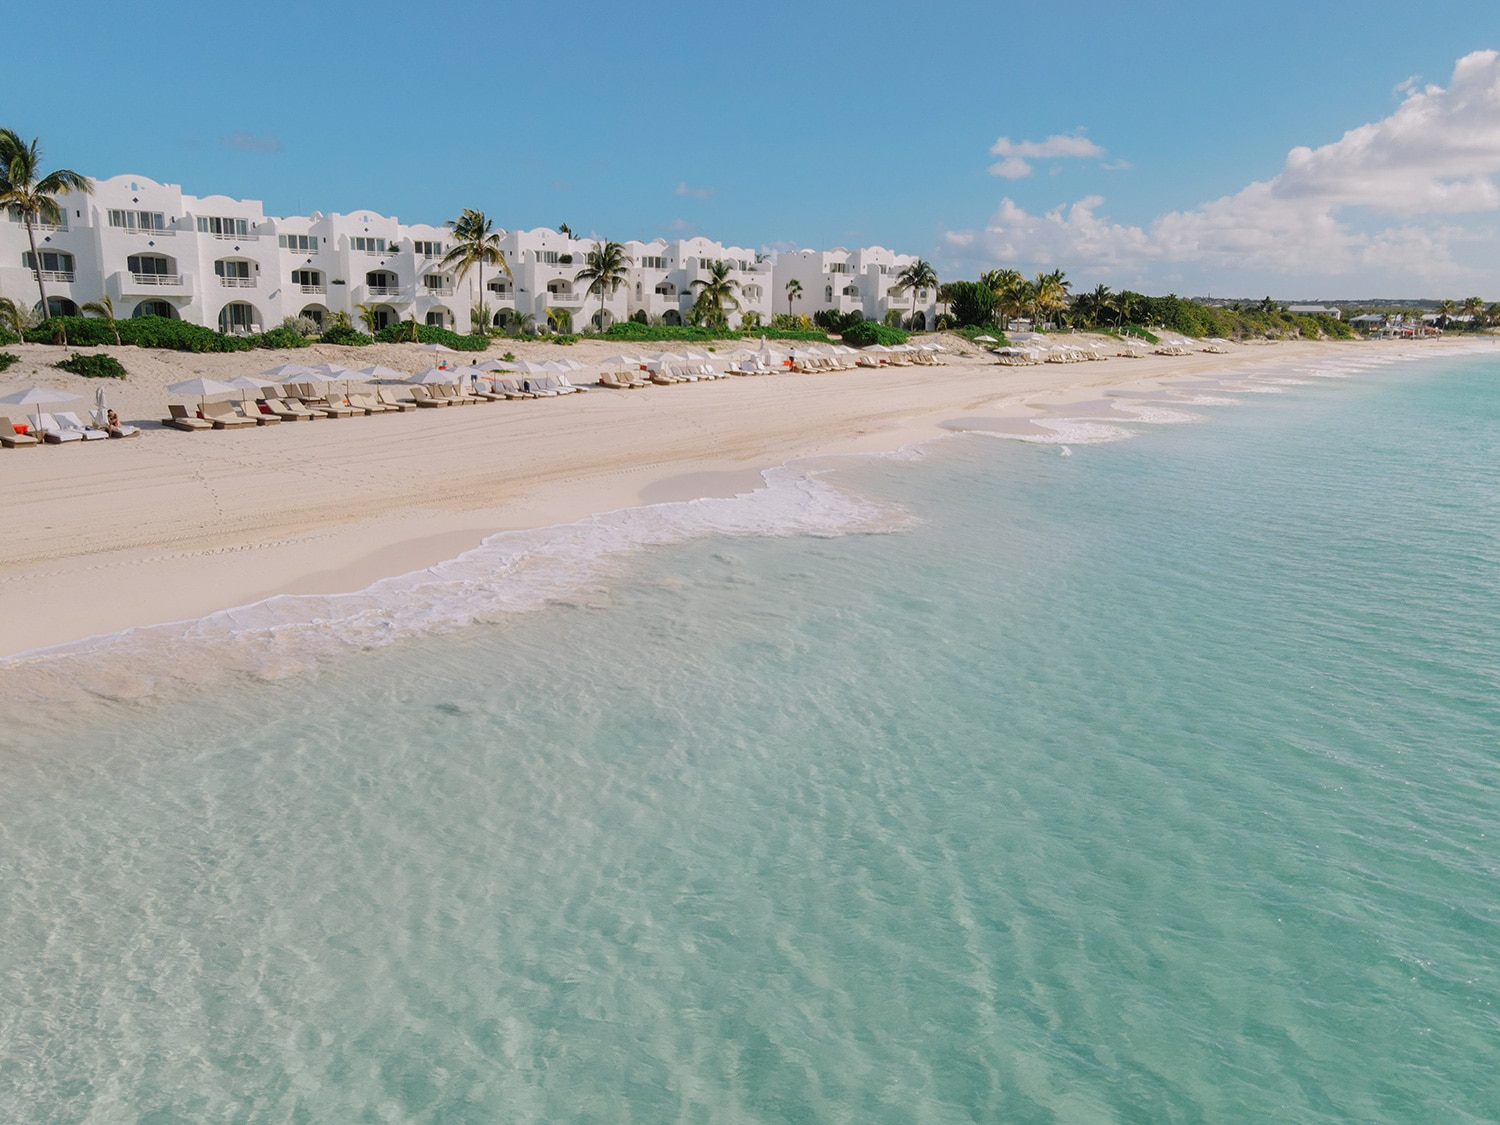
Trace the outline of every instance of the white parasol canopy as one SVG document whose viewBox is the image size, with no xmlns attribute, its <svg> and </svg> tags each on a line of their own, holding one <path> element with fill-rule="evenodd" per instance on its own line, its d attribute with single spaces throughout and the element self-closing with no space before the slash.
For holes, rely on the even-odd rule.
<svg viewBox="0 0 1500 1125">
<path fill-rule="evenodd" d="M 363 369 L 359 369 L 358 373 L 371 379 L 389 379 L 399 381 L 405 381 L 408 377 L 407 373 L 377 364 Z"/>
<path fill-rule="evenodd" d="M 459 354 L 456 350 L 440 344 L 423 344 L 418 346 L 416 350 L 427 352 L 454 354 Z"/>
<path fill-rule="evenodd" d="M 34 386 L 7 395 L 0 399 L 0 403 L 23 405 L 41 405 L 76 400 L 79 396 L 70 392 L 48 388 Z"/>
<path fill-rule="evenodd" d="M 313 369 L 304 365 L 292 363 L 278 365 L 259 374 L 275 377 L 284 382 L 287 378 L 304 378 L 315 373 Z"/>
<path fill-rule="evenodd" d="M 433 367 L 425 370 L 415 375 L 405 377 L 404 381 L 408 383 L 425 385 L 439 383 L 451 383 L 456 381 L 458 377 L 453 370 Z"/>
<path fill-rule="evenodd" d="M 200 377 L 191 380 L 169 385 L 164 389 L 175 394 L 192 395 L 200 397 L 200 409 L 208 396 L 224 394 L 234 394 L 238 388 L 217 380 Z"/>
</svg>

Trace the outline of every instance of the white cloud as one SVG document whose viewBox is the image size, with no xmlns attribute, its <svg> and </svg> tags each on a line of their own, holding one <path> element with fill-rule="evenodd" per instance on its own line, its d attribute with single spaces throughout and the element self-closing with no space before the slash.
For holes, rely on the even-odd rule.
<svg viewBox="0 0 1500 1125">
<path fill-rule="evenodd" d="M 236 130 L 219 138 L 219 143 L 224 147 L 243 152 L 266 153 L 277 153 L 283 151 L 283 145 L 279 138 L 270 132 L 260 135 L 253 134 L 244 130 Z"/>
<path fill-rule="evenodd" d="M 983 232 L 959 232 L 964 256 L 1060 266 L 1084 273 L 1185 267 L 1211 279 L 1253 275 L 1262 278 L 1346 278 L 1413 284 L 1477 279 L 1480 263 L 1492 270 L 1477 248 L 1492 232 L 1455 219 L 1500 212 L 1500 52 L 1479 50 L 1457 61 L 1449 87 L 1411 87 L 1390 117 L 1347 131 L 1339 140 L 1317 148 L 1294 147 L 1278 175 L 1194 208 L 1162 214 L 1144 227 L 1112 223 L 1098 214 L 1104 200 L 1094 195 L 1035 216 L 1005 198 Z M 1002 137 L 1008 160 L 1060 139 L 1093 143 L 1076 137 L 1014 144 Z"/>
<path fill-rule="evenodd" d="M 1103 156 L 1105 151 L 1080 133 L 1068 135 L 1060 134 L 1051 136 L 1042 141 L 1013 141 L 1008 137 L 1001 137 L 991 146 L 990 155 L 1003 157 L 988 169 L 991 174 L 1013 180 L 1027 177 L 1034 171 L 1030 160 L 1062 158 L 1093 158 Z"/>
<path fill-rule="evenodd" d="M 713 195 L 713 190 L 709 188 L 691 187 L 683 180 L 675 187 L 674 194 L 680 197 L 686 197 L 698 199 L 707 199 Z"/>
</svg>

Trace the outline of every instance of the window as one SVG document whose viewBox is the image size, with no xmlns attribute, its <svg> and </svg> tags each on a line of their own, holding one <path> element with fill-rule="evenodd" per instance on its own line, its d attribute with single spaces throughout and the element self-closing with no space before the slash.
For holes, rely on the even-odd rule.
<svg viewBox="0 0 1500 1125">
<path fill-rule="evenodd" d="M 74 258 L 72 254 L 66 252 L 46 250 L 40 252 L 43 272 L 73 274 L 75 267 Z M 36 270 L 35 259 L 30 251 L 25 251 L 23 255 L 23 263 L 26 268 Z"/>
<path fill-rule="evenodd" d="M 396 274 L 386 271 L 372 271 L 366 274 L 366 285 L 373 290 L 393 290 L 400 286 Z"/>
<path fill-rule="evenodd" d="M 498 295 L 507 296 L 511 294 L 511 285 L 508 281 L 494 280 L 487 283 L 487 288 L 493 293 Z"/>
<path fill-rule="evenodd" d="M 542 251 L 538 253 L 538 260 L 544 264 L 549 264 L 553 265 L 558 264 L 559 258 L 559 253 L 555 251 Z"/>
<path fill-rule="evenodd" d="M 435 310 L 426 313 L 426 324 L 430 326 L 441 327 L 446 327 L 446 314 L 441 310 Z"/>
<path fill-rule="evenodd" d="M 440 275 L 423 275 L 423 281 L 425 286 L 428 290 L 435 291 L 439 291 L 446 288 L 444 278 Z"/>
<path fill-rule="evenodd" d="M 318 236 L 283 234 L 278 236 L 279 246 L 293 251 L 310 253 L 318 251 Z"/>
<path fill-rule="evenodd" d="M 571 293 L 571 289 L 566 282 L 558 281 L 554 281 L 547 284 L 547 293 L 555 295 L 567 295 Z"/>
<path fill-rule="evenodd" d="M 323 276 L 320 270 L 294 270 L 291 275 L 293 284 L 308 288 L 320 288 L 323 283 Z"/>
<path fill-rule="evenodd" d="M 127 260 L 128 271 L 138 275 L 169 275 L 172 271 L 169 261 L 164 257 L 149 255 L 130 255 Z"/>
<path fill-rule="evenodd" d="M 833 299 L 833 287 L 830 285 L 825 286 L 825 302 L 831 303 Z"/>
<path fill-rule="evenodd" d="M 386 252 L 386 239 L 358 236 L 353 239 L 354 249 L 371 253 L 377 253 L 382 254 Z"/>
<path fill-rule="evenodd" d="M 843 288 L 842 295 L 846 297 L 856 297 L 860 296 L 858 287 L 854 285 L 848 285 Z"/>
<path fill-rule="evenodd" d="M 251 305 L 241 302 L 236 302 L 224 306 L 219 315 L 219 330 L 225 333 L 243 333 L 255 330 L 255 312 Z"/>
<path fill-rule="evenodd" d="M 68 230 L 66 211 L 59 209 L 55 222 L 47 221 L 43 216 L 36 216 L 35 225 L 38 229 L 61 230 Z M 19 206 L 9 206 L 8 211 L 10 220 L 15 223 L 24 224 L 26 220 L 26 215 Z"/>
<path fill-rule="evenodd" d="M 424 258 L 436 258 L 443 256 L 443 243 L 439 241 L 429 241 L 413 240 L 414 253 Z"/>
<path fill-rule="evenodd" d="M 161 231 L 166 229 L 164 213 L 155 212 L 111 209 L 108 213 L 109 226 L 128 230 Z"/>
<path fill-rule="evenodd" d="M 642 266 L 646 268 L 662 269 L 666 269 L 666 260 L 664 256 L 643 256 L 641 260 Z"/>
<path fill-rule="evenodd" d="M 198 232 L 211 234 L 217 237 L 224 238 L 246 237 L 249 232 L 249 225 L 246 219 L 223 217 L 199 217 L 195 220 Z"/>
<path fill-rule="evenodd" d="M 250 263 L 246 261 L 219 260 L 214 263 L 215 274 L 221 278 L 247 280 L 251 277 Z"/>
<path fill-rule="evenodd" d="M 655 288 L 655 292 L 658 296 L 667 297 L 674 297 L 678 294 L 675 285 L 670 282 L 661 282 Z"/>
<path fill-rule="evenodd" d="M 851 272 L 848 263 L 836 262 L 828 264 L 828 272 L 838 274 L 846 274 Z"/>
</svg>

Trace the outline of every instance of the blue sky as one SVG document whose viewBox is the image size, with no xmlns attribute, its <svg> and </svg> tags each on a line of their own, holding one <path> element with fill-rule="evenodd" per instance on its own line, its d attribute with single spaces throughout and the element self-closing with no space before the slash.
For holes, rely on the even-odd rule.
<svg viewBox="0 0 1500 1125">
<path fill-rule="evenodd" d="M 1500 63 L 1470 66 L 1466 100 L 1450 94 L 1457 60 L 1500 45 L 1500 4 L 1458 1 L 1426 7 L 1402 3 L 957 3 L 594 3 L 265 3 L 238 8 L 166 0 L 143 8 L 83 1 L 61 12 L 30 4 L 7 13 L 7 32 L 36 49 L 11 53 L 2 123 L 43 139 L 48 161 L 100 177 L 134 171 L 191 191 L 263 199 L 269 213 L 369 209 L 436 223 L 474 205 L 506 227 L 558 224 L 618 239 L 700 234 L 755 247 L 879 244 L 934 259 L 943 277 L 975 276 L 986 265 L 1061 266 L 1078 285 L 1099 281 L 1163 292 L 1298 296 L 1500 295 L 1494 227 L 1500 201 L 1481 190 L 1500 167 L 1500 103 Z M 1461 201 L 1408 187 L 1428 153 L 1427 129 L 1450 137 L 1482 132 L 1481 154 L 1432 151 L 1430 180 L 1474 187 Z M 1292 148 L 1334 146 L 1347 131 L 1390 121 L 1375 141 L 1314 154 L 1327 175 L 1314 186 L 1282 176 Z"/>
</svg>

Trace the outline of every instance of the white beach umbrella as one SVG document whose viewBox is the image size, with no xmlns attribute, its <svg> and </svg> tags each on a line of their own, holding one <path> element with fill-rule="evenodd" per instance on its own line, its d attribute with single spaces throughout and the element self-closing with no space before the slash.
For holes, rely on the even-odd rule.
<svg viewBox="0 0 1500 1125">
<path fill-rule="evenodd" d="M 533 361 L 523 360 L 517 362 L 515 369 L 521 372 L 531 374 L 545 374 L 550 373 L 551 369 L 544 364 Z"/>
<path fill-rule="evenodd" d="M 244 391 L 260 390 L 279 386 L 276 382 L 251 375 L 239 375 L 227 381 L 228 386 Z"/>
<path fill-rule="evenodd" d="M 600 363 L 604 365 L 616 365 L 630 367 L 638 367 L 646 361 L 640 356 L 629 356 L 624 354 L 605 358 Z"/>
<path fill-rule="evenodd" d="M 359 369 L 359 373 L 372 379 L 387 379 L 399 381 L 405 381 L 408 377 L 407 373 L 377 364 L 363 369 Z"/>
<path fill-rule="evenodd" d="M 425 370 L 415 375 L 405 377 L 404 381 L 408 383 L 425 385 L 454 382 L 457 377 L 452 370 L 434 367 Z"/>
<path fill-rule="evenodd" d="M 516 365 L 512 362 L 498 359 L 490 359 L 474 365 L 475 369 L 482 372 L 504 371 L 515 370 Z"/>
<path fill-rule="evenodd" d="M 175 394 L 188 395 L 197 395 L 200 399 L 200 410 L 209 395 L 234 394 L 238 388 L 221 381 L 199 377 L 191 380 L 169 385 L 164 389 Z"/>
<path fill-rule="evenodd" d="M 889 353 L 892 349 L 877 343 L 865 347 L 862 350 L 866 352 L 879 353 Z"/>
<path fill-rule="evenodd" d="M 44 405 L 76 400 L 79 396 L 70 392 L 36 386 L 32 386 L 0 398 L 0 403 L 23 405 Z"/>
<path fill-rule="evenodd" d="M 974 342 L 979 343 L 998 343 L 997 339 L 988 335 L 982 335 L 973 338 Z"/>
<path fill-rule="evenodd" d="M 302 379 L 310 375 L 315 374 L 312 368 L 299 364 L 290 363 L 279 365 L 261 372 L 259 374 L 275 377 L 280 381 L 284 381 L 289 378 Z"/>
<path fill-rule="evenodd" d="M 416 350 L 427 352 L 454 354 L 458 354 L 456 350 L 440 344 L 424 344 L 418 346 Z"/>
</svg>

